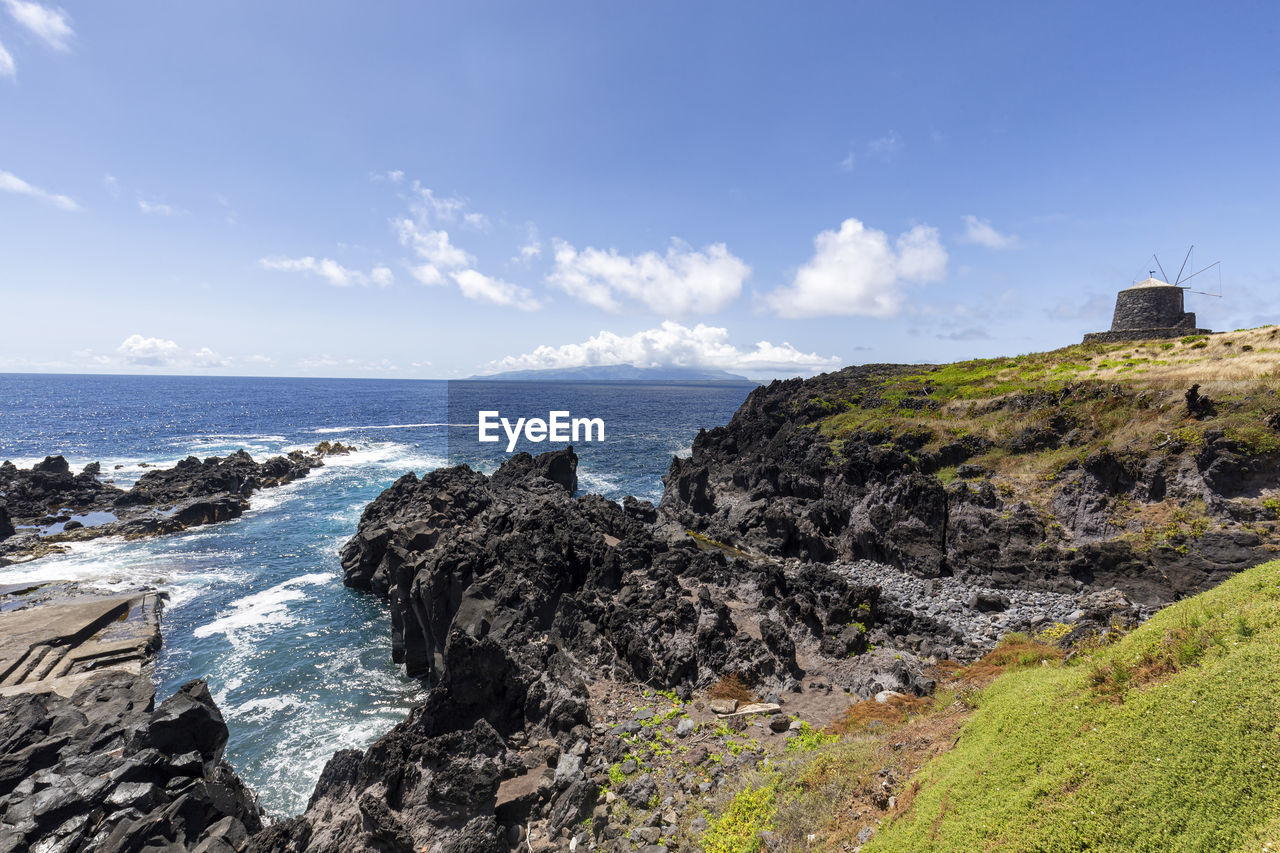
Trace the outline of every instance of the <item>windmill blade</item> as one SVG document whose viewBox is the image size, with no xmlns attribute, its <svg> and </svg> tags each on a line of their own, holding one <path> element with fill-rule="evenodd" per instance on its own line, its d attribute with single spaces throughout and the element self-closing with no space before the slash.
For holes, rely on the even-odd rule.
<svg viewBox="0 0 1280 853">
<path fill-rule="evenodd" d="M 1161 273 L 1165 281 L 1167 282 L 1168 278 L 1167 274 L 1164 270 L 1159 260 L 1157 255 L 1153 252 L 1153 258 L 1154 258 Z"/>
<path fill-rule="evenodd" d="M 1182 281 L 1181 276 L 1186 267 L 1187 262 L 1189 259 L 1194 248 L 1194 244 L 1192 244 L 1189 249 L 1179 270 L 1178 276 L 1174 283 L 1175 287 Z"/>
<path fill-rule="evenodd" d="M 1182 280 L 1188 281 L 1204 272 L 1219 266 L 1221 262 L 1219 261 L 1202 269 Z"/>
</svg>

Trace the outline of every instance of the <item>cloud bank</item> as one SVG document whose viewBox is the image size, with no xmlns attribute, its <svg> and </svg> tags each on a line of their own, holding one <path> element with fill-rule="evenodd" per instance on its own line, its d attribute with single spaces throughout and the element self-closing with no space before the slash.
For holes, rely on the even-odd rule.
<svg viewBox="0 0 1280 853">
<path fill-rule="evenodd" d="M 175 368 L 215 368 L 231 366 L 231 360 L 221 356 L 206 346 L 189 353 L 172 340 L 133 334 L 126 338 L 117 348 L 117 352 L 127 366 Z M 97 358 L 98 363 L 105 363 L 102 357 Z"/>
<path fill-rule="evenodd" d="M 789 343 L 775 344 L 762 340 L 746 350 L 730 344 L 728 329 L 700 324 L 691 328 L 669 320 L 657 327 L 626 336 L 603 331 L 581 343 L 539 347 L 530 352 L 493 361 L 485 366 L 484 372 L 629 364 L 644 368 L 669 366 L 696 367 L 778 374 L 813 373 L 840 366 L 841 358 L 801 352 Z"/>
</svg>

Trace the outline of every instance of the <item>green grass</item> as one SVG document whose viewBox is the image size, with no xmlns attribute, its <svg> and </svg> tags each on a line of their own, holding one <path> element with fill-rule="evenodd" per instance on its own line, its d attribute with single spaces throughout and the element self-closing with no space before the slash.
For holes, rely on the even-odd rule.
<svg viewBox="0 0 1280 853">
<path fill-rule="evenodd" d="M 907 463 L 946 486 L 956 483 L 959 463 L 971 463 L 989 471 L 997 488 L 1008 486 L 1008 498 L 1027 499 L 1040 506 L 1067 469 L 1076 467 L 1099 453 L 1109 453 L 1135 468 L 1154 455 L 1190 455 L 1200 451 L 1212 435 L 1223 435 L 1238 453 L 1270 460 L 1280 459 L 1280 433 L 1267 422 L 1280 406 L 1280 394 L 1271 375 L 1221 381 L 1167 373 L 1147 378 L 1149 369 L 1165 369 L 1171 363 L 1140 354 L 1159 350 L 1155 341 L 1144 344 L 1081 344 L 1056 351 L 935 366 L 885 368 L 863 375 L 843 388 L 825 389 L 812 426 L 826 439 L 832 466 L 845 464 L 853 447 L 865 445 L 902 452 Z M 1197 420 L 1189 418 L 1182 395 L 1194 382 L 1214 401 L 1214 412 Z M 1176 369 L 1213 373 L 1221 368 L 1221 348 L 1215 346 L 1212 354 L 1186 354 Z M 1144 518 L 1135 519 L 1148 547 L 1170 538 L 1166 530 L 1149 529 Z M 1205 343 L 1201 336 L 1192 336 L 1178 348 L 1189 349 Z M 1172 547 L 1190 551 L 1195 545 L 1177 541 Z"/>
<path fill-rule="evenodd" d="M 712 820 L 700 841 L 701 849 L 707 853 L 753 853 L 760 848 L 762 842 L 761 833 L 770 829 L 775 807 L 776 783 L 771 782 L 757 787 L 750 787 L 738 793 L 719 817 Z"/>
<path fill-rule="evenodd" d="M 912 781 L 920 786 L 906 815 L 883 828 L 863 851 L 915 851 L 1255 851 L 1280 830 L 1280 561 L 1250 569 L 1208 592 L 1169 607 L 1118 643 L 1076 657 L 1070 665 L 1037 667 L 1005 674 L 986 689 L 953 749 L 928 764 Z"/>
<path fill-rule="evenodd" d="M 800 728 L 788 741 L 786 745 L 786 752 L 802 752 L 815 750 L 824 745 L 838 740 L 838 736 L 826 734 L 821 730 L 813 729 L 807 721 L 802 723 Z"/>
</svg>

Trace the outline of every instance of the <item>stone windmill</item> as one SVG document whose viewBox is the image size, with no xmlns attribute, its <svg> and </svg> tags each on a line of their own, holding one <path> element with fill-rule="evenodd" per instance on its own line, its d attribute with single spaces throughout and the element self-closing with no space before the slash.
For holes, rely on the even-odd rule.
<svg viewBox="0 0 1280 853">
<path fill-rule="evenodd" d="M 1155 277 L 1155 270 L 1151 270 L 1147 278 L 1118 293 L 1111 329 L 1105 332 L 1087 333 L 1084 338 L 1084 343 L 1109 342 L 1179 337 L 1191 334 L 1208 334 L 1211 330 L 1198 328 L 1195 313 L 1185 311 L 1184 294 L 1190 289 L 1186 283 L 1195 277 L 1219 266 L 1220 261 L 1182 278 L 1194 246 L 1188 251 L 1178 275 L 1173 283 Z M 1153 255 L 1161 275 L 1168 279 L 1157 256 Z M 1217 297 L 1221 295 L 1199 291 L 1191 291 Z"/>
</svg>

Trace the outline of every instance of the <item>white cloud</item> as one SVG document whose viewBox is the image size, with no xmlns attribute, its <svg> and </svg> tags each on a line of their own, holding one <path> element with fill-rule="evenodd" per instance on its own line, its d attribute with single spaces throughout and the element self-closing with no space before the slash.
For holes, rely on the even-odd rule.
<svg viewBox="0 0 1280 853">
<path fill-rule="evenodd" d="M 0 42 L 0 77 L 16 78 L 16 65 L 11 54 L 7 50 L 4 45 Z"/>
<path fill-rule="evenodd" d="M 488 230 L 490 226 L 490 222 L 487 216 L 481 213 L 470 212 L 463 215 L 463 220 L 466 225 L 477 230 Z"/>
<path fill-rule="evenodd" d="M 416 180 L 411 184 L 417 200 L 411 204 L 411 209 L 424 223 L 432 221 L 453 221 L 466 205 L 466 201 L 457 197 L 452 197 L 441 198 L 436 196 L 431 189 L 423 186 Z"/>
<path fill-rule="evenodd" d="M 11 173 L 6 171 L 0 171 L 0 192 L 8 192 L 27 196 L 41 200 L 67 211 L 81 211 L 80 205 L 72 199 L 64 195 L 54 194 L 29 184 Z"/>
<path fill-rule="evenodd" d="M 538 230 L 534 225 L 530 224 L 527 227 L 527 237 L 525 243 L 521 246 L 517 257 L 513 258 L 513 261 L 526 264 L 540 257 L 542 253 L 542 244 Z"/>
<path fill-rule="evenodd" d="M 700 324 L 692 328 L 667 320 L 661 326 L 624 337 L 604 330 L 582 343 L 557 346 L 541 346 L 528 353 L 508 357 L 489 363 L 486 372 L 626 364 L 644 367 L 676 366 L 748 371 L 755 373 L 811 373 L 839 366 L 840 358 L 801 352 L 788 343 L 776 344 L 766 341 L 758 342 L 750 349 L 740 349 L 730 343 L 728 329 Z"/>
<path fill-rule="evenodd" d="M 919 225 L 902 234 L 891 244 L 886 232 L 868 228 L 859 220 L 851 218 L 843 222 L 838 231 L 823 231 L 815 239 L 815 255 L 796 272 L 792 284 L 765 295 L 765 303 L 780 316 L 793 318 L 832 315 L 858 315 L 884 318 L 898 314 L 903 309 L 906 287 L 940 280 L 945 274 L 948 257 L 935 228 Z"/>
<path fill-rule="evenodd" d="M 474 269 L 475 257 L 453 244 L 448 231 L 429 225 L 433 219 L 454 218 L 461 205 L 457 199 L 439 200 L 428 190 L 415 183 L 415 190 L 424 201 L 415 207 L 416 219 L 404 218 L 393 220 L 392 225 L 402 245 L 411 250 L 419 263 L 409 266 L 410 272 L 420 283 L 431 286 L 444 285 L 451 281 L 456 284 L 463 296 L 469 299 L 522 310 L 536 310 L 541 305 L 529 289 L 485 275 Z M 488 220 L 479 214 L 465 214 L 464 221 L 471 222 L 474 215 L 487 227 Z"/>
<path fill-rule="evenodd" d="M 204 368 L 217 367 L 228 367 L 232 363 L 231 359 L 222 356 L 207 347 L 203 347 L 191 355 L 191 364 L 196 367 Z"/>
<path fill-rule="evenodd" d="M 518 308 L 522 310 L 536 310 L 540 305 L 529 290 L 482 274 L 472 269 L 465 269 L 454 272 L 451 276 L 464 296 L 469 299 Z"/>
<path fill-rule="evenodd" d="M 452 244 L 449 234 L 446 230 L 430 228 L 406 217 L 392 222 L 402 245 L 411 250 L 417 258 L 426 263 L 410 268 L 413 274 L 422 284 L 433 285 L 446 283 L 445 272 L 472 266 L 475 260 L 471 255 Z"/>
<path fill-rule="evenodd" d="M 895 131 L 891 130 L 882 136 L 872 140 L 867 145 L 868 151 L 871 155 L 886 159 L 890 158 L 902 148 L 902 140 Z"/>
<path fill-rule="evenodd" d="M 151 202 L 139 195 L 137 202 L 139 209 L 145 214 L 168 216 L 174 216 L 184 213 L 181 209 L 167 204 L 156 202 Z"/>
<path fill-rule="evenodd" d="M 52 48 L 59 51 L 66 51 L 70 50 L 68 42 L 74 35 L 64 11 L 27 0 L 5 0 L 5 6 L 13 19 Z"/>
<path fill-rule="evenodd" d="M 116 350 L 131 364 L 153 366 L 167 366 L 172 364 L 182 356 L 182 350 L 177 343 L 171 340 L 133 334 L 124 340 Z"/>
<path fill-rule="evenodd" d="M 349 357 L 344 359 L 327 354 L 302 359 L 297 362 L 299 368 L 306 371 L 329 370 L 340 368 L 346 371 L 366 373 L 382 373 L 399 371 L 399 366 L 385 358 L 377 361 L 367 361 Z"/>
<path fill-rule="evenodd" d="M 841 170 L 845 172 L 852 172 L 856 164 L 856 157 L 855 152 L 851 149 L 843 160 L 841 161 L 840 166 Z"/>
<path fill-rule="evenodd" d="M 962 217 L 965 224 L 965 231 L 959 238 L 961 242 L 978 245 L 997 250 L 1011 248 L 1017 245 L 1019 239 L 1013 235 L 1002 234 L 993 227 L 988 220 L 984 220 L 972 215 L 966 215 Z"/>
<path fill-rule="evenodd" d="M 114 198 L 118 198 L 120 193 L 120 187 L 118 179 L 113 175 L 108 173 L 103 175 L 103 185 Z"/>
<path fill-rule="evenodd" d="M 368 273 L 347 268 L 330 259 L 308 256 L 299 258 L 289 258 L 281 257 L 261 259 L 259 263 L 265 269 L 277 271 L 309 273 L 320 277 L 332 285 L 340 287 L 373 285 L 380 286 L 388 286 L 394 282 L 394 275 L 388 267 L 380 265 L 376 266 Z"/>
<path fill-rule="evenodd" d="M 580 252 L 565 241 L 557 240 L 555 246 L 555 266 L 546 280 L 579 300 L 611 312 L 621 312 L 624 298 L 641 302 L 654 312 L 669 315 L 716 312 L 736 300 L 751 269 L 746 263 L 729 252 L 724 244 L 713 244 L 698 253 L 679 241 L 673 241 L 664 257 L 653 251 L 635 256 L 622 256 L 615 250 L 585 249 Z"/>
</svg>

